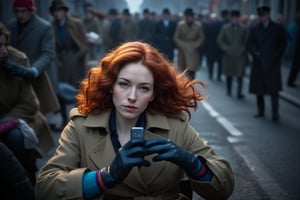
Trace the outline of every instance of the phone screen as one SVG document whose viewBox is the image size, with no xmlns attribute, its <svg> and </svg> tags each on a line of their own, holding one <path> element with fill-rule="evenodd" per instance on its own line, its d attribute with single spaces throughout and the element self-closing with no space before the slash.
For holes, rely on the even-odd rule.
<svg viewBox="0 0 300 200">
<path fill-rule="evenodd" d="M 144 139 L 144 128 L 142 127 L 132 127 L 131 130 L 131 139 L 136 138 L 136 139 L 141 138 L 139 139 Z"/>
</svg>

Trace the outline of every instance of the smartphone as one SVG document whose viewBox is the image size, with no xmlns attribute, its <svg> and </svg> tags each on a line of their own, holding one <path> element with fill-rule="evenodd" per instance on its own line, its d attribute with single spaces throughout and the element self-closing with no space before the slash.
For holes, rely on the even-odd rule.
<svg viewBox="0 0 300 200">
<path fill-rule="evenodd" d="M 131 130 L 131 139 L 144 139 L 144 128 L 142 127 L 132 127 Z"/>
</svg>

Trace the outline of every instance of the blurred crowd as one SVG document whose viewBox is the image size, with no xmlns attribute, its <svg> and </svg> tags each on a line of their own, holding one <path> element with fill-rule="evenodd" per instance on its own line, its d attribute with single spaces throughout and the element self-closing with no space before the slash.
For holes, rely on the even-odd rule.
<svg viewBox="0 0 300 200">
<path fill-rule="evenodd" d="M 204 15 L 197 15 L 192 7 L 185 9 L 182 16 L 165 8 L 158 14 L 146 8 L 140 13 L 131 14 L 129 9 L 119 10 L 112 8 L 106 13 L 99 12 L 90 4 L 85 5 L 83 18 L 70 16 L 68 5 L 62 0 L 53 0 L 48 10 L 54 18 L 51 22 L 41 18 L 35 14 L 36 9 L 34 0 L 13 0 L 14 20 L 0 23 L 0 79 L 1 83 L 0 112 L 0 136 L 1 160 L 7 165 L 0 165 L 0 198 L 19 199 L 33 199 L 37 158 L 44 156 L 54 145 L 51 130 L 60 131 L 68 121 L 67 104 L 74 103 L 79 81 L 85 77 L 89 69 L 99 61 L 103 56 L 121 43 L 138 40 L 148 43 L 159 49 L 162 54 L 181 71 L 185 71 L 189 78 L 194 79 L 196 73 L 206 61 L 209 80 L 226 81 L 227 95 L 232 96 L 233 81 L 237 81 L 236 95 L 237 99 L 244 99 L 243 88 L 243 80 L 246 68 L 250 65 L 250 93 L 256 94 L 257 102 L 257 112 L 254 117 L 264 117 L 265 111 L 264 95 L 271 95 L 272 120 L 276 123 L 279 119 L 278 93 L 282 88 L 281 72 L 280 67 L 282 62 L 290 66 L 290 72 L 288 80 L 282 80 L 290 87 L 298 87 L 295 83 L 299 71 L 300 23 L 300 15 L 295 16 L 295 20 L 288 25 L 279 14 L 277 19 L 270 19 L 270 7 L 266 6 L 257 7 L 257 15 L 241 15 L 239 10 L 222 10 L 220 17 L 215 13 Z M 49 121 L 50 116 L 58 113 L 62 116 L 62 123 L 58 125 Z M 16 194 L 6 193 L 12 188 Z"/>
</svg>

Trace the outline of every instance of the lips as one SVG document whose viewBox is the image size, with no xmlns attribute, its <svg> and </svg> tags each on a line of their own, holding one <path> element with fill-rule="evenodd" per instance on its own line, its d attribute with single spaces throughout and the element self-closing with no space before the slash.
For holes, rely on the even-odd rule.
<svg viewBox="0 0 300 200">
<path fill-rule="evenodd" d="M 137 109 L 137 107 L 133 106 L 124 106 L 125 110 L 128 112 L 135 112 Z"/>
</svg>

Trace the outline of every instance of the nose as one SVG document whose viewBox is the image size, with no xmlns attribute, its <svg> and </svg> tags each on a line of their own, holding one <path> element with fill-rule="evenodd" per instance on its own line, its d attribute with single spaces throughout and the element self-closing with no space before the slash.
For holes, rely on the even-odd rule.
<svg viewBox="0 0 300 200">
<path fill-rule="evenodd" d="M 137 96 L 136 92 L 136 88 L 132 88 L 129 93 L 128 97 L 128 101 L 132 102 L 136 101 L 136 94 Z"/>
</svg>

